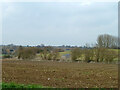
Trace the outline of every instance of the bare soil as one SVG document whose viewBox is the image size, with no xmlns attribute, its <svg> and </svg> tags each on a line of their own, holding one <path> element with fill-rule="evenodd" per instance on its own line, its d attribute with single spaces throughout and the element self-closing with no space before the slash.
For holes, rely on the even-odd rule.
<svg viewBox="0 0 120 90">
<path fill-rule="evenodd" d="M 2 78 L 3 82 L 14 82 L 20 84 L 37 84 L 45 86 L 55 87 L 60 88 L 96 88 L 117 88 L 118 86 L 118 65 L 116 64 L 111 64 L 93 63 L 86 63 L 68 62 L 44 61 L 29 61 L 7 60 L 3 60 L 2 65 Z"/>
</svg>

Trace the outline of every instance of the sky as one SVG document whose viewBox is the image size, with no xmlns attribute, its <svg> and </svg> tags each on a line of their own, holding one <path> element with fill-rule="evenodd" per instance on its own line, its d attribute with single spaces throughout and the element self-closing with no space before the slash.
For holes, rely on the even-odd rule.
<svg viewBox="0 0 120 90">
<path fill-rule="evenodd" d="M 92 44 L 96 43 L 96 40 L 99 34 L 108 34 L 116 36 L 118 36 L 118 3 L 116 2 L 89 2 L 85 3 L 79 2 L 32 2 L 18 2 L 14 3 L 10 2 L 8 3 L 3 3 L 2 6 L 2 44 L 7 45 L 7 44 L 26 45 L 38 45 L 42 44 L 49 45 L 65 45 L 82 46 L 86 44 L 87 43 Z"/>
</svg>

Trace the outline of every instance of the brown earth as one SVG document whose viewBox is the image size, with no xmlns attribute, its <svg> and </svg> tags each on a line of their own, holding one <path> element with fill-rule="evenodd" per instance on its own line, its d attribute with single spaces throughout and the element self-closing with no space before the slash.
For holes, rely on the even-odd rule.
<svg viewBox="0 0 120 90">
<path fill-rule="evenodd" d="M 3 82 L 14 82 L 20 84 L 37 84 L 45 86 L 55 87 L 62 88 L 93 88 L 97 87 L 102 88 L 117 88 L 118 86 L 118 68 L 117 64 L 110 64 L 92 63 L 83 63 L 69 62 L 65 62 L 39 61 L 28 61 L 6 60 L 4 61 L 3 59 L 2 66 L 2 78 Z"/>
</svg>

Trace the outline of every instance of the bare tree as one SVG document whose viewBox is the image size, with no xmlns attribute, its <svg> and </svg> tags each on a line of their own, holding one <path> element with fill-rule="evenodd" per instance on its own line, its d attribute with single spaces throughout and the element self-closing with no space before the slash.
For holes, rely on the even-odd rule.
<svg viewBox="0 0 120 90">
<path fill-rule="evenodd" d="M 97 39 L 97 43 L 98 47 L 99 47 L 102 48 L 100 47 L 109 48 L 114 48 L 118 47 L 118 38 L 114 36 L 106 34 L 102 34 L 104 35 L 99 35 Z"/>
</svg>

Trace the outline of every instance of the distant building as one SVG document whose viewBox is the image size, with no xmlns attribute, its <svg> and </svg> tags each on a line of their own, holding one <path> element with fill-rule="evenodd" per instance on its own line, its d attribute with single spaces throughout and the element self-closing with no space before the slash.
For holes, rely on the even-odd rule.
<svg viewBox="0 0 120 90">
<path fill-rule="evenodd" d="M 14 50 L 12 49 L 8 50 L 11 52 L 9 53 L 14 53 Z"/>
<path fill-rule="evenodd" d="M 69 50 L 71 49 L 67 49 L 65 50 Z"/>
</svg>

